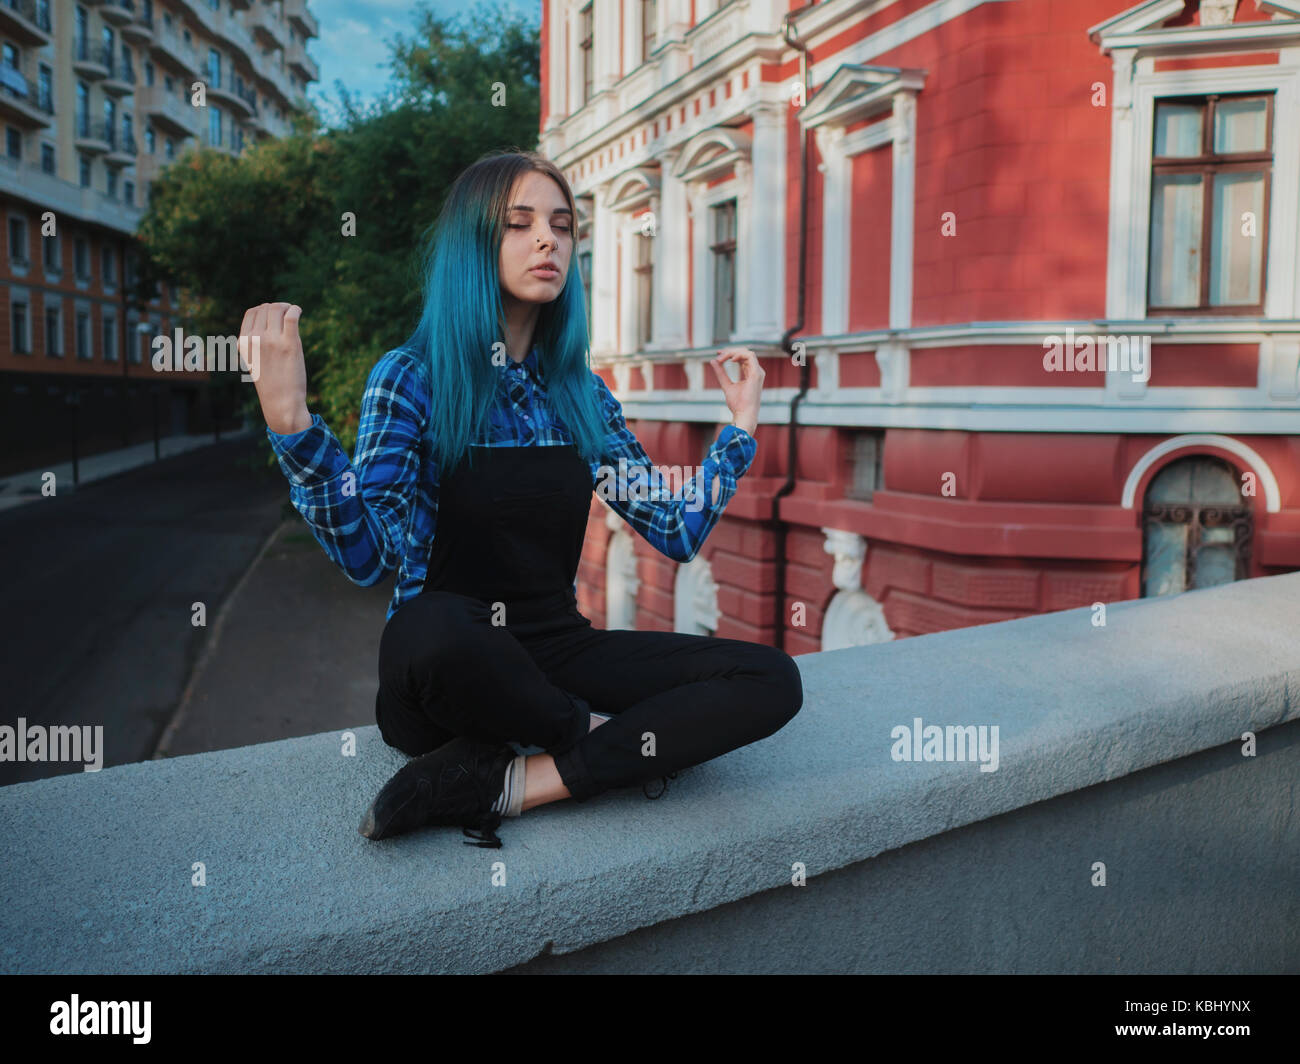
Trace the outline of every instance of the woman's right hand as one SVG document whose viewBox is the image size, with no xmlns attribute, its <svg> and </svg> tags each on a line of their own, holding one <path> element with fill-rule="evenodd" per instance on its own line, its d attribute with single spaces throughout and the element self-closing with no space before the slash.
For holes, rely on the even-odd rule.
<svg viewBox="0 0 1300 1064">
<path fill-rule="evenodd" d="M 306 406 L 306 380 L 305 359 L 298 329 L 301 307 L 283 302 L 258 305 L 245 311 L 240 334 L 240 349 L 247 347 L 250 370 L 255 369 L 255 383 L 264 418 L 273 433 L 289 435 L 310 427 L 312 420 Z M 258 337 L 256 366 L 251 362 L 251 339 Z"/>
</svg>

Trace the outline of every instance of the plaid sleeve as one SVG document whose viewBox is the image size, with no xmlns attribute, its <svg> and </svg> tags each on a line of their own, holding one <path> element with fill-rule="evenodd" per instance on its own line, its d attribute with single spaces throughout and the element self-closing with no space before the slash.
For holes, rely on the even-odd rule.
<svg viewBox="0 0 1300 1064">
<path fill-rule="evenodd" d="M 674 491 L 661 471 L 656 471 L 638 440 L 627 426 L 620 403 L 600 376 L 593 372 L 603 417 L 607 430 L 600 460 L 593 472 L 596 493 L 660 553 L 679 562 L 689 562 L 698 553 L 736 490 L 738 479 L 749 469 L 758 447 L 752 435 L 733 425 L 726 426 L 710 448 L 701 467 L 683 470 L 683 485 Z M 716 503 L 711 501 L 715 479 L 721 483 Z"/>
<path fill-rule="evenodd" d="M 413 363 L 399 351 L 386 354 L 371 370 L 362 400 L 355 460 L 350 461 L 334 433 L 317 414 L 312 414 L 312 425 L 300 433 L 284 435 L 266 431 L 281 468 L 289 482 L 290 500 L 326 553 L 354 584 L 367 587 L 378 583 L 397 568 L 402 558 L 407 519 L 417 491 L 422 431 L 427 415 L 427 397 Z"/>
</svg>

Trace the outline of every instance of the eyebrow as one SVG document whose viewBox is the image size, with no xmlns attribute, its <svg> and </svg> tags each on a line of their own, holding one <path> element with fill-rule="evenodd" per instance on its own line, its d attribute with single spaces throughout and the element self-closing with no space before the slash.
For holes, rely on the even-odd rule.
<svg viewBox="0 0 1300 1064">
<path fill-rule="evenodd" d="M 512 211 L 519 211 L 534 212 L 534 207 L 527 205 L 515 205 L 509 208 Z M 552 214 L 563 214 L 572 215 L 572 211 L 566 207 L 553 209 Z"/>
</svg>

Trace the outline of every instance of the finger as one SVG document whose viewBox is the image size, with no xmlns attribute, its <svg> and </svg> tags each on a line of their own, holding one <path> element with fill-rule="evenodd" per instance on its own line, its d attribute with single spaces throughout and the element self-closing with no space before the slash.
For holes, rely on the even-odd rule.
<svg viewBox="0 0 1300 1064">
<path fill-rule="evenodd" d="M 256 308 L 251 307 L 246 310 L 241 324 L 240 335 L 247 335 L 254 317 Z"/>
<path fill-rule="evenodd" d="M 267 318 L 268 304 L 262 303 L 256 309 L 253 325 L 253 331 L 257 336 L 265 335 L 267 327 Z"/>
<path fill-rule="evenodd" d="M 296 336 L 298 331 L 298 325 L 301 315 L 301 307 L 295 304 L 291 304 L 286 311 L 284 317 L 284 329 Z"/>
<path fill-rule="evenodd" d="M 279 302 L 270 305 L 268 312 L 268 329 L 274 333 L 278 333 L 282 331 L 284 327 L 284 316 L 290 304 Z"/>
</svg>

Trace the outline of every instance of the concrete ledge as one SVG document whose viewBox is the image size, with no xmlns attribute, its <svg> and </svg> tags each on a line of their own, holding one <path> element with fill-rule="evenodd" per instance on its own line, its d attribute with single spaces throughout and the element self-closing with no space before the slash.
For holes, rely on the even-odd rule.
<svg viewBox="0 0 1300 1064">
<path fill-rule="evenodd" d="M 369 726 L 356 729 L 357 757 L 343 757 L 337 733 L 25 783 L 1 790 L 0 969 L 7 972 L 492 972 L 535 961 L 528 970 L 885 970 L 1162 971 L 1296 970 L 1300 962 L 1296 799 L 1300 708 L 1300 572 L 1161 599 L 1109 605 L 1104 628 L 1084 609 L 799 658 L 806 694 L 804 710 L 775 736 L 684 772 L 661 801 L 647 803 L 636 788 L 540 809 L 502 826 L 502 851 L 463 846 L 457 829 L 436 829 L 377 844 L 360 838 L 355 826 L 370 797 L 405 760 Z M 891 731 L 920 717 L 927 724 L 998 726 L 998 771 L 981 772 L 977 762 L 893 761 Z M 1083 938 L 1062 937 L 1061 912 L 1105 897 Z M 983 914 L 1001 931 L 994 950 L 969 924 Z M 908 933 L 907 898 L 923 907 L 910 918 L 948 928 Z M 1231 913 L 1233 934 L 1206 925 L 1206 913 Z M 1089 886 L 1092 862 L 1108 863 L 1108 887 Z M 1255 732 L 1259 757 L 1242 757 L 1240 736 Z M 794 863 L 807 866 L 808 887 L 790 887 Z M 986 873 L 978 890 L 961 871 L 977 865 Z M 190 885 L 195 861 L 205 865 L 207 886 Z M 1056 856 L 1035 864 L 1042 846 Z"/>
</svg>

